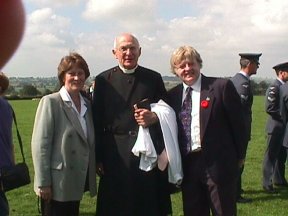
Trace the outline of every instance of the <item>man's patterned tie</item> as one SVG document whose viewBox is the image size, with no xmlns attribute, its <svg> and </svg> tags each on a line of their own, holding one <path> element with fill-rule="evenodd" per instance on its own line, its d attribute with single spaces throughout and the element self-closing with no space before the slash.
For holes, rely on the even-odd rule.
<svg viewBox="0 0 288 216">
<path fill-rule="evenodd" d="M 192 105 L 192 101 L 191 96 L 192 88 L 190 87 L 189 86 L 186 90 L 187 93 L 185 98 L 183 102 L 181 110 L 179 114 L 180 124 L 180 129 L 182 126 L 182 130 L 178 131 L 180 132 L 181 139 L 180 144 L 180 148 L 183 155 L 187 155 L 191 150 L 191 119 Z"/>
</svg>

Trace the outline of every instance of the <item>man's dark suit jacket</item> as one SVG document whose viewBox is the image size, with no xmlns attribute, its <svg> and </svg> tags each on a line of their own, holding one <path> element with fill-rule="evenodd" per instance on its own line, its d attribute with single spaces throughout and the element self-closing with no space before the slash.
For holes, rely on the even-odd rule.
<svg viewBox="0 0 288 216">
<path fill-rule="evenodd" d="M 155 170 L 148 172 L 140 171 L 139 166 L 140 158 L 133 155 L 131 151 L 137 138 L 137 133 L 139 127 L 134 117 L 134 105 L 144 99 L 148 99 L 152 103 L 158 102 L 161 99 L 166 99 L 167 93 L 161 75 L 149 69 L 139 66 L 137 68 L 133 74 L 124 74 L 118 66 L 105 71 L 98 75 L 95 80 L 95 86 L 93 104 L 96 146 L 96 161 L 103 163 L 105 175 L 100 178 L 97 202 L 97 215 L 140 215 L 160 215 L 159 211 L 164 211 L 166 215 L 170 212 L 171 206 L 169 193 L 161 197 L 167 200 L 162 199 L 155 193 L 162 185 L 159 180 L 158 174 Z M 154 144 L 157 150 L 157 140 Z M 147 205 L 144 206 L 145 201 Z M 159 209 L 160 206 L 163 210 Z"/>
<path fill-rule="evenodd" d="M 213 180 L 218 183 L 226 183 L 230 182 L 237 177 L 238 171 L 238 161 L 244 158 L 243 137 L 244 139 L 244 123 L 240 99 L 235 88 L 230 80 L 218 78 L 206 77 L 202 74 L 201 87 L 200 102 L 207 100 L 209 104 L 207 108 L 200 106 L 200 128 L 201 146 L 204 157 L 207 170 Z M 178 117 L 182 104 L 182 98 L 183 84 L 181 84 L 168 91 L 168 97 L 169 103 L 175 111 Z M 179 137 L 179 144 L 182 145 L 181 141 L 181 137 Z"/>
</svg>

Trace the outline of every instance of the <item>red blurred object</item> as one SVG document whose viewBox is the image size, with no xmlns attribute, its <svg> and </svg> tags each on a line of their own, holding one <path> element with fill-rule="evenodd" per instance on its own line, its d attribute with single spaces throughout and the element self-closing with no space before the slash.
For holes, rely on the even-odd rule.
<svg viewBox="0 0 288 216">
<path fill-rule="evenodd" d="M 21 0 L 0 0 L 0 70 L 6 64 L 18 47 L 23 36 L 25 25 L 25 13 L 23 5 Z"/>
</svg>

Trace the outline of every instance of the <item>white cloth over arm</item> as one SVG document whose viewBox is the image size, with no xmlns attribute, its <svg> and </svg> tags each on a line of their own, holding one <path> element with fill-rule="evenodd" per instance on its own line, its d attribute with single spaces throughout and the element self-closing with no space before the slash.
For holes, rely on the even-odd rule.
<svg viewBox="0 0 288 216">
<path fill-rule="evenodd" d="M 140 153 L 141 153 L 140 163 L 139 168 L 142 170 L 147 171 L 147 172 L 152 170 L 156 165 L 157 161 L 157 154 L 150 135 L 149 130 L 148 128 L 143 128 L 141 125 L 139 128 L 137 139 L 132 150 L 132 151 L 134 155 L 139 157 Z"/>
<path fill-rule="evenodd" d="M 151 104 L 151 111 L 156 113 L 158 117 L 161 127 L 164 140 L 165 148 L 167 155 L 169 163 L 168 164 L 168 179 L 170 183 L 176 184 L 180 184 L 182 181 L 183 177 L 182 164 L 178 141 L 178 128 L 176 119 L 176 115 L 173 109 L 167 104 L 162 100 L 158 100 L 160 101 L 157 103 Z"/>
<path fill-rule="evenodd" d="M 165 146 L 165 150 L 167 154 L 168 162 L 168 182 L 175 184 L 181 184 L 183 177 L 182 165 L 180 152 L 178 142 L 178 129 L 176 119 L 176 115 L 173 109 L 167 104 L 160 99 L 158 103 L 151 104 L 151 111 L 156 113 L 158 117 L 161 127 Z M 137 139 L 132 151 L 137 157 L 141 152 L 141 156 L 139 168 L 146 171 L 150 171 L 155 167 L 157 159 L 157 154 L 150 136 L 149 129 L 141 127 L 140 126 Z M 154 158 L 156 154 L 156 159 Z"/>
</svg>

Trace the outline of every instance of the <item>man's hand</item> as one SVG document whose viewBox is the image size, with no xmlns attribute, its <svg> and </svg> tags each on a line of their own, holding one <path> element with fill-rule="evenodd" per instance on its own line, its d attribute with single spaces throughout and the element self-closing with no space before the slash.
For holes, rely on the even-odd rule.
<svg viewBox="0 0 288 216">
<path fill-rule="evenodd" d="M 141 109 L 143 108 L 138 109 L 137 107 L 133 107 L 135 108 L 134 115 L 135 119 L 139 126 L 143 126 L 144 128 L 148 127 L 157 122 L 158 122 L 158 118 L 156 114 L 147 109 Z"/>
<path fill-rule="evenodd" d="M 100 177 L 104 175 L 104 173 L 103 164 L 101 163 L 96 163 L 96 172 L 99 177 L 100 175 Z"/>
</svg>

